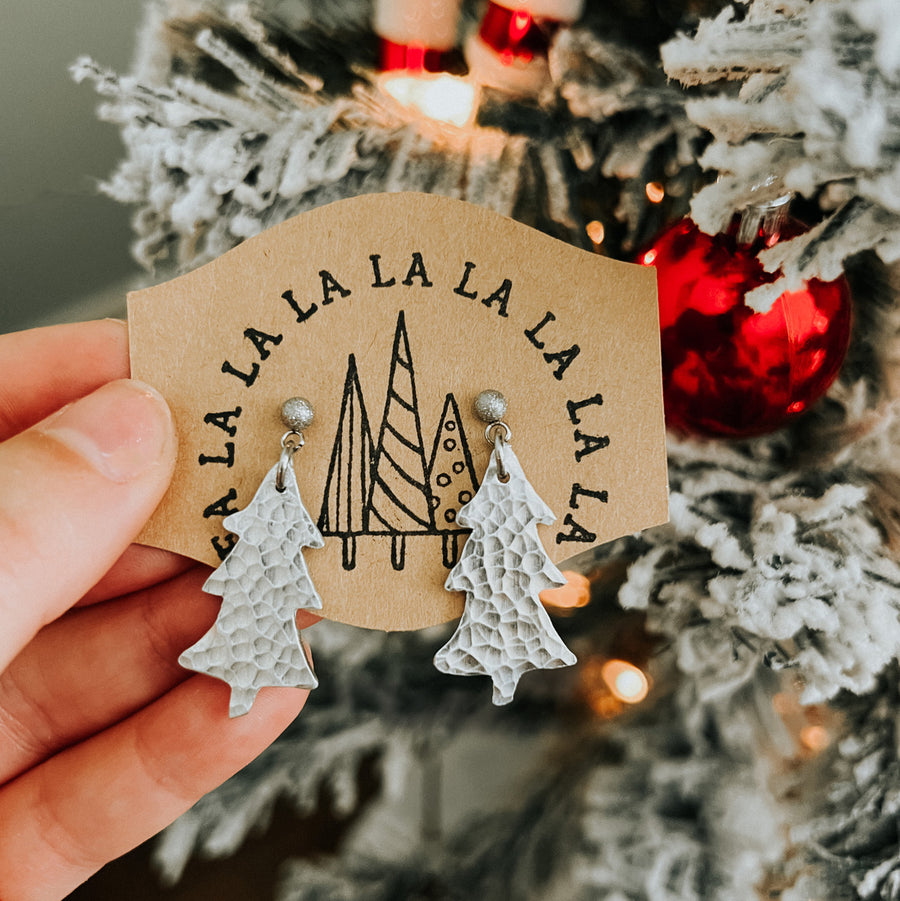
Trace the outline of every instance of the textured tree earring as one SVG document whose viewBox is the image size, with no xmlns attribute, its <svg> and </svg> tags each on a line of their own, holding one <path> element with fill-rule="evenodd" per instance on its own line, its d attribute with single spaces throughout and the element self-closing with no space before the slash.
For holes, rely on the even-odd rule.
<svg viewBox="0 0 900 901">
<path fill-rule="evenodd" d="M 292 462 L 293 456 L 304 444 L 303 431 L 311 425 L 315 411 L 304 398 L 291 398 L 282 405 L 281 418 L 289 430 L 281 439 L 282 450 L 278 463 L 269 470 L 249 506 L 223 519 L 224 526 L 240 538 L 230 553 L 204 584 L 203 591 L 222 597 L 222 605 L 214 625 L 200 640 L 179 656 L 181 666 L 219 678 L 231 685 L 230 717 L 248 713 L 259 689 L 265 686 L 285 686 L 312 689 L 318 684 L 300 639 L 295 619 L 298 610 L 320 610 L 323 604 L 310 578 L 302 551 L 303 547 L 322 548 L 325 541 L 302 503 Z"/>
<path fill-rule="evenodd" d="M 507 407 L 506 398 L 496 390 L 482 391 L 475 401 L 475 413 L 486 423 L 485 438 L 494 449 L 484 478 L 473 499 L 458 511 L 457 522 L 472 531 L 462 550 L 460 560 L 449 573 L 444 588 L 467 593 L 464 611 L 454 635 L 434 656 L 434 665 L 441 671 L 456 675 L 488 675 L 493 681 L 493 704 L 502 705 L 511 702 L 519 679 L 528 670 L 556 668 L 575 664 L 576 658 L 560 639 L 538 597 L 540 592 L 566 583 L 565 578 L 550 560 L 538 537 L 537 524 L 552 524 L 556 517 L 533 490 L 509 444 L 512 432 L 503 420 Z"/>
</svg>

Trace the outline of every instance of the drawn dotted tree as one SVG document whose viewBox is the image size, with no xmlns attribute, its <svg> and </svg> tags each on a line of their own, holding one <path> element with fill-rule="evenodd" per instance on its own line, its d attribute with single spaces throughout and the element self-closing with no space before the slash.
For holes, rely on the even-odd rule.
<svg viewBox="0 0 900 901">
<path fill-rule="evenodd" d="M 442 536 L 443 563 L 448 569 L 457 563 L 459 553 L 459 536 L 468 532 L 458 521 L 458 511 L 472 499 L 477 489 L 477 481 L 457 402 L 453 394 L 449 393 L 446 397 L 444 407 L 436 433 L 428 470 L 436 528 Z"/>
</svg>

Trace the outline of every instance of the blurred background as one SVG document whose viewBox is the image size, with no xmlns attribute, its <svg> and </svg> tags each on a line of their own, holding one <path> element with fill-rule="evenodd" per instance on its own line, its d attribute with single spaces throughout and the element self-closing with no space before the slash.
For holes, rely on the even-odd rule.
<svg viewBox="0 0 900 901">
<path fill-rule="evenodd" d="M 119 71 L 128 70 L 142 13 L 142 0 L 69 0 L 65 3 L 36 3 L 31 0 L 3 0 L 3 27 L 0 31 L 0 73 L 5 88 L 1 102 L 4 122 L 0 175 L 0 331 L 7 332 L 38 324 L 123 314 L 125 292 L 140 275 L 129 255 L 129 210 L 99 194 L 98 182 L 109 175 L 122 152 L 117 129 L 96 120 L 97 95 L 90 86 L 73 83 L 67 67 L 84 53 Z"/>
</svg>

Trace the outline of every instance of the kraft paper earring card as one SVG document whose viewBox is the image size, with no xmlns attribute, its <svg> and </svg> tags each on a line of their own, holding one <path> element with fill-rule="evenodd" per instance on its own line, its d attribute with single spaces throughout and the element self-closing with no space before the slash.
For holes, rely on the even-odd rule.
<svg viewBox="0 0 900 901">
<path fill-rule="evenodd" d="M 309 573 L 324 600 L 323 615 L 334 620 L 379 629 L 414 629 L 458 618 L 465 599 L 442 588 L 468 534 L 455 515 L 473 496 L 491 453 L 471 404 L 487 384 L 515 398 L 515 451 L 536 490 L 558 519 L 541 530 L 541 541 L 555 564 L 598 544 L 666 521 L 667 483 L 655 271 L 582 251 L 488 210 L 430 194 L 365 195 L 312 210 L 248 240 L 217 260 L 170 282 L 128 295 L 133 376 L 158 388 L 172 407 L 181 444 L 173 485 L 138 540 L 218 566 L 237 541 L 222 521 L 247 505 L 272 462 L 271 449 L 284 430 L 276 411 L 301 386 L 317 409 L 315 445 L 295 459 L 306 504 L 326 545 L 308 556 Z"/>
</svg>

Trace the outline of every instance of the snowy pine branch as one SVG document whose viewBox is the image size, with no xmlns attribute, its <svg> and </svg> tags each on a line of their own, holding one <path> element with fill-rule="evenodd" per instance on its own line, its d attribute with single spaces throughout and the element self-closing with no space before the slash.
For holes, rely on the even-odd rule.
<svg viewBox="0 0 900 901">
<path fill-rule="evenodd" d="M 699 126 L 710 131 L 714 140 L 700 160 L 704 167 L 720 171 L 722 178 L 700 191 L 692 202 L 692 215 L 703 231 L 720 232 L 736 211 L 789 190 L 840 207 L 810 234 L 785 242 L 760 255 L 767 271 L 781 270 L 782 278 L 751 293 L 747 302 L 757 310 L 767 311 L 784 290 L 795 290 L 809 278 L 836 279 L 847 257 L 873 248 L 887 264 L 900 259 L 900 55 L 896 34 L 896 5 L 890 0 L 824 0 L 784 3 L 754 0 L 740 21 L 729 7 L 715 19 L 703 22 L 694 37 L 679 36 L 661 48 L 666 73 L 687 85 L 710 84 L 725 79 L 742 81 L 738 94 L 727 85 L 717 94 L 688 102 L 687 115 Z"/>
<path fill-rule="evenodd" d="M 777 449 L 769 438 L 734 448 L 670 441 L 671 524 L 644 535 L 647 551 L 633 564 L 619 596 L 625 606 L 647 608 L 654 626 L 677 643 L 679 667 L 697 679 L 701 693 L 712 695 L 731 690 L 750 677 L 761 659 L 778 667 L 793 666 L 806 686 L 805 701 L 818 702 L 846 689 L 860 694 L 872 690 L 879 672 L 900 652 L 900 565 L 884 553 L 884 532 L 868 500 L 893 467 L 883 455 L 886 445 L 900 440 L 900 422 L 895 406 L 882 410 L 877 424 L 812 469 L 784 467 L 772 454 Z"/>
<path fill-rule="evenodd" d="M 653 61 L 615 42 L 605 42 L 585 32 L 563 31 L 551 51 L 554 80 L 538 108 L 526 108 L 488 94 L 482 107 L 482 125 L 464 129 L 438 127 L 421 116 L 412 116 L 379 90 L 372 67 L 374 40 L 360 41 L 358 23 L 367 21 L 368 4 L 358 3 L 359 17 L 352 26 L 341 15 L 308 22 L 300 4 L 289 16 L 287 3 L 270 9 L 238 3 L 221 12 L 213 5 L 187 1 L 155 5 L 143 35 L 143 49 L 134 74 L 121 78 L 84 58 L 72 68 L 75 79 L 92 81 L 103 98 L 100 117 L 120 126 L 128 154 L 103 189 L 115 199 L 136 207 L 134 256 L 148 269 L 160 265 L 182 270 L 207 262 L 246 238 L 293 215 L 337 199 L 375 191 L 421 190 L 461 198 L 516 218 L 564 239 L 587 245 L 579 203 L 600 177 L 611 180 L 598 199 L 611 198 L 610 211 L 625 223 L 623 246 L 633 249 L 653 234 L 644 189 L 647 180 L 669 178 L 672 195 L 686 203 L 694 167 L 693 142 L 699 132 L 685 118 L 680 91 L 662 88 Z M 570 105 L 569 115 L 560 117 L 558 99 Z M 298 15 L 306 22 L 302 31 L 291 24 Z"/>
</svg>

